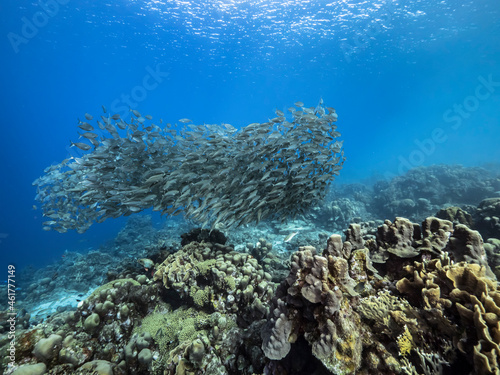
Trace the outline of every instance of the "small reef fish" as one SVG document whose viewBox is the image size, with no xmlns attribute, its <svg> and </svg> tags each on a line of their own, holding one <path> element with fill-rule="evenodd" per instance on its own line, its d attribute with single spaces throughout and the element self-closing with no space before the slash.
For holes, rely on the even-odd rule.
<svg viewBox="0 0 500 375">
<path fill-rule="evenodd" d="M 151 259 L 145 258 L 140 258 L 142 259 L 138 259 L 138 263 L 142 265 L 145 269 L 147 272 L 150 268 L 151 270 L 154 266 L 154 262 Z"/>
<path fill-rule="evenodd" d="M 293 232 L 291 233 L 285 237 L 284 242 L 289 242 L 300 232 Z"/>
</svg>

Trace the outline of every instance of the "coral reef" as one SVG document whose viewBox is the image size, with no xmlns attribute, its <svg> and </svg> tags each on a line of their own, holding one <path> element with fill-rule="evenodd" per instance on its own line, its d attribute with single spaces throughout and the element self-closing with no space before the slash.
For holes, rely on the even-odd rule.
<svg viewBox="0 0 500 375">
<path fill-rule="evenodd" d="M 21 374 L 40 369 L 40 372 L 86 374 L 93 372 L 107 374 L 177 374 L 184 373 L 237 374 L 250 374 L 262 371 L 262 366 L 259 333 L 264 322 L 261 318 L 268 313 L 267 303 L 274 291 L 270 278 L 250 255 L 235 252 L 229 247 L 214 243 L 202 243 L 193 242 L 171 255 L 159 266 L 157 275 L 166 282 L 166 290 L 161 282 L 154 282 L 141 275 L 135 279 L 121 279 L 112 281 L 94 290 L 88 298 L 80 302 L 76 311 L 56 314 L 30 330 L 19 332 L 16 350 L 18 367 L 8 369 L 5 373 L 10 375 L 14 371 Z M 184 294 L 184 288 L 176 289 L 180 282 L 171 285 L 172 280 L 191 275 L 188 294 Z M 195 273 L 188 271 L 193 266 Z"/>
<path fill-rule="evenodd" d="M 238 327 L 235 314 L 223 314 L 216 312 L 210 314 L 193 307 L 182 306 L 174 310 L 159 305 L 154 312 L 145 317 L 140 327 L 135 330 L 141 335 L 150 335 L 158 347 L 160 354 L 155 364 L 158 369 L 164 369 L 163 374 L 195 373 L 200 374 L 251 374 L 262 369 L 261 359 L 263 354 L 260 350 L 254 349 L 258 331 L 260 327 L 257 323 L 246 329 Z"/>
<path fill-rule="evenodd" d="M 181 299 L 186 299 L 197 307 L 211 312 L 215 311 L 223 313 L 238 313 L 238 323 L 243 326 L 265 317 L 268 312 L 267 302 L 271 299 L 274 292 L 274 286 L 271 282 L 271 275 L 263 270 L 255 258 L 250 255 L 233 251 L 232 247 L 221 245 L 217 243 L 191 242 L 176 253 L 169 255 L 158 268 L 154 276 L 155 280 L 161 280 L 167 289 L 171 289 L 178 293 Z"/>
<path fill-rule="evenodd" d="M 415 168 L 400 176 L 387 180 L 368 181 L 364 184 L 337 184 L 328 192 L 326 200 L 315 205 L 305 215 L 308 221 L 314 223 L 315 227 L 332 232 L 342 232 L 349 224 L 376 220 L 384 218 L 404 217 L 410 220 L 419 222 L 430 216 L 434 216 L 463 224 L 480 231 L 484 238 L 500 237 L 500 234 L 494 234 L 487 231 L 495 222 L 492 216 L 499 217 L 490 206 L 483 214 L 479 213 L 478 222 L 482 224 L 483 218 L 489 217 L 483 225 L 473 227 L 476 216 L 476 207 L 483 199 L 489 201 L 480 204 L 480 211 L 493 203 L 500 193 L 500 179 L 497 171 L 474 167 L 465 167 L 458 165 L 436 165 Z"/>
<path fill-rule="evenodd" d="M 500 340 L 498 325 L 500 318 L 500 290 L 487 263 L 480 234 L 461 224 L 454 225 L 450 221 L 429 217 L 420 226 L 400 217 L 393 222 L 387 221 L 379 227 L 376 239 L 363 237 L 360 224 L 352 224 L 346 232 L 346 242 L 338 235 L 331 236 L 324 251 L 318 255 L 315 248 L 303 247 L 293 255 L 290 273 L 277 289 L 263 335 L 262 350 L 271 361 L 265 366 L 269 374 L 275 374 L 280 362 L 287 360 L 287 355 L 302 335 L 309 344 L 311 352 L 333 374 L 393 374 L 442 373 L 444 368 L 463 373 L 492 374 L 497 372 Z M 371 256 L 379 258 L 375 268 L 371 263 Z"/>
<path fill-rule="evenodd" d="M 42 270 L 28 270 L 19 294 L 22 305 L 17 317 L 16 347 L 16 366 L 7 368 L 5 359 L 0 362 L 0 370 L 7 374 L 178 374 L 265 374 L 269 375 L 330 374 L 498 374 L 500 350 L 500 290 L 495 279 L 500 275 L 500 243 L 497 225 L 499 199 L 491 198 L 499 182 L 479 169 L 439 166 L 423 168 L 374 187 L 387 186 L 373 198 L 371 188 L 348 184 L 329 194 L 333 201 L 324 207 L 315 206 L 311 213 L 286 223 L 270 220 L 263 221 L 256 227 L 244 225 L 224 233 L 217 230 L 194 229 L 184 222 L 170 222 L 162 228 L 153 228 L 150 218 L 134 215 L 113 242 L 82 254 L 67 252 L 58 261 Z M 6 351 L 11 342 L 7 337 L 8 323 L 0 326 L 0 349 Z M 385 221 L 376 219 L 383 205 L 387 213 L 406 212 L 408 217 L 397 216 Z M 459 177 L 480 175 L 475 181 L 452 185 Z M 416 189 L 430 182 L 437 185 L 435 191 Z M 483 195 L 478 208 L 475 194 Z"/>
<path fill-rule="evenodd" d="M 288 267 L 289 261 L 287 253 L 276 253 L 273 249 L 273 244 L 262 237 L 254 244 L 250 242 L 245 244 L 244 251 L 254 257 L 262 266 L 265 272 L 270 274 L 272 282 L 278 283 L 285 278 L 288 273 Z"/>
<path fill-rule="evenodd" d="M 394 263 L 398 264 L 400 258 L 414 258 L 418 256 L 430 257 L 447 253 L 455 261 L 465 260 L 469 262 L 480 264 L 485 266 L 491 277 L 492 274 L 486 259 L 486 254 L 480 234 L 461 224 L 454 226 L 452 222 L 434 217 L 428 217 L 423 221 L 421 226 L 404 218 L 397 218 L 392 222 L 386 220 L 384 224 L 378 228 L 377 240 L 368 240 L 366 246 L 371 249 L 373 262 L 381 264 L 384 269 L 395 268 Z"/>
<path fill-rule="evenodd" d="M 137 374 L 149 371 L 151 362 L 144 360 L 148 357 L 144 351 L 140 357 L 134 348 L 139 347 L 137 336 L 132 336 L 132 330 L 135 325 L 139 325 L 143 317 L 159 303 L 158 286 L 150 282 L 140 283 L 132 279 L 122 279 L 108 283 L 98 288 L 85 300 L 81 301 L 76 311 L 67 312 L 56 314 L 29 331 L 20 332 L 16 338 L 16 362 L 20 367 L 8 370 L 4 373 L 28 373 L 44 366 L 50 373 L 57 374 L 73 373 L 78 374 L 93 370 L 99 373 L 120 374 Z M 154 349 L 151 341 L 143 337 L 141 349 Z"/>
<path fill-rule="evenodd" d="M 418 167 L 408 171 L 405 175 L 396 177 L 389 181 L 376 182 L 374 186 L 375 196 L 371 204 L 371 211 L 378 217 L 388 217 L 403 216 L 413 220 L 421 220 L 426 216 L 434 214 L 446 204 L 456 205 L 469 204 L 477 204 L 482 200 L 492 196 L 495 192 L 500 190 L 500 180 L 485 168 L 468 168 L 458 165 L 437 165 L 426 167 Z"/>
<path fill-rule="evenodd" d="M 302 335 L 310 343 L 312 353 L 331 373 L 340 374 L 356 373 L 363 364 L 363 351 L 370 347 L 367 343 L 371 335 L 370 330 L 362 323 L 360 314 L 354 310 L 351 299 L 359 296 L 355 289 L 359 283 L 365 283 L 374 276 L 372 267 L 367 262 L 367 252 L 361 249 L 350 253 L 352 245 L 347 241 L 342 243 L 340 237 L 334 235 L 329 239 L 327 248 L 321 256 L 316 254 L 316 249 L 309 247 L 303 247 L 293 256 L 290 274 L 279 286 L 273 299 L 273 310 L 270 315 L 265 329 L 262 334 L 263 339 L 262 348 L 267 357 L 273 360 L 279 360 L 287 356 L 293 343 Z M 379 369 L 399 369 L 397 361 L 391 356 L 380 358 Z M 351 268 L 348 260 L 341 255 L 346 255 L 357 260 L 355 267 Z M 274 365 L 268 364 L 267 368 L 271 369 Z M 381 349 L 374 347 L 374 352 Z"/>
<path fill-rule="evenodd" d="M 496 238 L 500 238 L 500 198 L 490 198 L 481 201 L 476 212 L 475 217 L 476 227 L 486 239 L 492 237 Z"/>
<path fill-rule="evenodd" d="M 466 211 L 459 207 L 451 206 L 440 210 L 436 213 L 436 217 L 453 222 L 455 224 L 464 224 L 470 228 L 474 228 L 474 223 L 471 215 Z"/>
<path fill-rule="evenodd" d="M 488 276 L 486 266 L 464 262 L 442 265 L 438 258 L 426 263 L 415 262 L 414 265 L 405 268 L 410 279 L 404 277 L 395 284 L 398 291 L 413 301 L 415 306 L 419 306 L 420 314 L 433 329 L 439 332 L 439 338 L 453 344 L 454 348 L 470 363 L 474 363 L 474 373 L 479 374 L 491 374 L 498 373 L 498 365 L 500 358 L 500 333 L 498 326 L 500 319 L 500 289 L 495 281 Z"/>
<path fill-rule="evenodd" d="M 114 239 L 96 249 L 87 249 L 82 252 L 72 251 L 65 251 L 57 261 L 41 269 L 35 269 L 29 266 L 20 272 L 18 297 L 23 300 L 23 306 L 29 317 L 20 320 L 23 325 L 29 319 L 32 325 L 42 322 L 46 317 L 58 312 L 74 310 L 80 300 L 87 298 L 92 290 L 109 281 L 119 278 L 135 278 L 140 275 L 146 275 L 150 278 L 151 274 L 137 263 L 140 258 L 151 258 L 156 262 L 162 262 L 167 255 L 179 247 L 179 238 L 188 226 L 184 223 L 179 223 L 175 225 L 168 223 L 162 228 L 154 228 L 150 215 L 137 215 L 131 217 L 123 228 Z"/>
<path fill-rule="evenodd" d="M 369 220 L 373 217 L 369 211 L 365 202 L 349 197 L 339 197 L 334 199 L 325 201 L 320 204 L 315 206 L 306 214 L 306 218 L 321 225 L 324 228 L 330 230 L 341 231 L 351 223 L 358 221 L 363 217 L 365 220 Z"/>
</svg>

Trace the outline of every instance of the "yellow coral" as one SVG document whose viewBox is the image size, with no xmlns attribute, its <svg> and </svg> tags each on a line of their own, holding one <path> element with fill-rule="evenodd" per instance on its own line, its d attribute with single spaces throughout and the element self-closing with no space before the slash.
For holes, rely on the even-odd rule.
<svg viewBox="0 0 500 375">
<path fill-rule="evenodd" d="M 405 324 L 404 329 L 404 330 L 402 334 L 398 336 L 397 341 L 397 342 L 399 349 L 400 355 L 404 357 L 410 353 L 412 349 L 413 345 L 413 339 L 411 334 L 407 326 Z"/>
</svg>

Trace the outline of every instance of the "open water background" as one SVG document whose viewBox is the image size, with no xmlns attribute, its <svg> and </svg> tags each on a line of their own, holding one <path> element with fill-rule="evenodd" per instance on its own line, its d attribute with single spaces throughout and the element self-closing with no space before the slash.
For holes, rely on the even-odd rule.
<svg viewBox="0 0 500 375">
<path fill-rule="evenodd" d="M 335 184 L 393 177 L 419 165 L 445 164 L 482 165 L 500 161 L 500 5 L 497 0 L 461 1 L 303 1 L 207 1 L 80 1 L 72 0 L 24 1 L 4 0 L 0 6 L 0 234 L 1 271 L 8 263 L 21 267 L 31 264 L 42 265 L 59 258 L 65 249 L 72 250 L 94 248 L 115 236 L 126 220 L 122 218 L 95 225 L 83 235 L 42 231 L 40 211 L 32 209 L 36 192 L 31 183 L 50 165 L 77 153 L 68 147 L 70 140 L 77 141 L 77 118 L 88 112 L 95 116 L 101 114 L 101 105 L 105 105 L 111 113 L 127 114 L 129 107 L 172 123 L 185 116 L 197 123 L 229 123 L 238 128 L 253 122 L 264 122 L 273 117 L 276 109 L 285 110 L 298 100 L 315 107 L 320 99 L 337 109 L 347 160 Z M 154 220 L 160 224 L 163 219 L 158 215 Z"/>
</svg>

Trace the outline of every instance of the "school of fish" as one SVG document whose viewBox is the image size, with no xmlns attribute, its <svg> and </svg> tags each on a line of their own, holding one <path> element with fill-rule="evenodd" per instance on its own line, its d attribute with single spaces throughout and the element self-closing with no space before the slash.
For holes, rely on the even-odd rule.
<svg viewBox="0 0 500 375">
<path fill-rule="evenodd" d="M 84 154 L 80 157 L 72 157 L 45 169 L 45 174 L 32 183 L 37 186 L 36 200 L 40 202 L 44 218 L 43 229 L 64 232 L 71 229 L 83 233 L 94 223 L 138 212 L 149 208 L 170 215 L 183 214 L 205 226 L 214 227 L 222 223 L 226 228 L 259 221 L 267 217 L 285 220 L 303 212 L 325 196 L 328 186 L 339 173 L 345 160 L 342 142 L 336 125 L 337 115 L 333 108 L 324 106 L 321 99 L 319 106 L 307 108 L 301 101 L 289 109 L 293 120 L 288 122 L 283 111 L 276 110 L 276 116 L 264 123 L 252 123 L 238 130 L 229 124 L 215 125 L 193 125 L 189 119 L 179 119 L 180 126 L 153 122 L 151 115 L 142 116 L 137 110 L 131 110 L 131 117 L 128 123 L 118 115 L 109 115 L 103 106 L 104 114 L 97 119 L 86 112 L 84 121 L 79 121 L 83 141 L 70 143 Z"/>
</svg>

